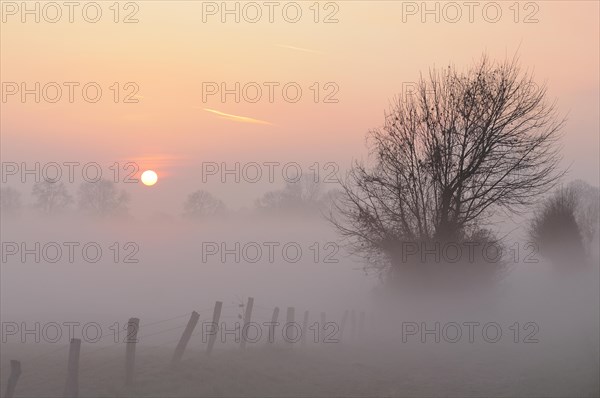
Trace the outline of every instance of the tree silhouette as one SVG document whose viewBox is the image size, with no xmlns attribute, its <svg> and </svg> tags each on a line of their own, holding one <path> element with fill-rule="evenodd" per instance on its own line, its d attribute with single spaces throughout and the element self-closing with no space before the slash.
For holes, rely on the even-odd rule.
<svg viewBox="0 0 600 398">
<path fill-rule="evenodd" d="M 96 182 L 82 182 L 78 191 L 78 205 L 81 210 L 89 214 L 102 217 L 109 216 L 122 216 L 127 214 L 129 198 L 125 191 L 119 191 L 116 187 L 115 183 L 109 180 L 103 179 Z"/>
<path fill-rule="evenodd" d="M 0 190 L 0 212 L 4 215 L 9 215 L 13 216 L 19 214 L 21 209 L 22 205 L 20 197 L 20 193 L 14 189 L 10 187 L 2 187 Z"/>
<path fill-rule="evenodd" d="M 597 235 L 599 230 L 600 212 L 600 192 L 599 188 L 590 185 L 579 179 L 568 184 L 568 188 L 573 191 L 577 198 L 577 204 L 575 210 L 575 217 L 587 252 L 590 253 L 593 246 L 594 239 Z"/>
<path fill-rule="evenodd" d="M 371 131 L 368 136 L 372 165 L 356 162 L 341 185 L 345 194 L 336 206 L 337 216 L 330 217 L 341 234 L 359 251 L 393 257 L 402 243 L 408 241 L 460 241 L 480 232 L 479 226 L 498 210 L 517 211 L 534 202 L 537 196 L 552 188 L 562 174 L 558 169 L 559 156 L 556 144 L 564 120 L 558 119 L 554 105 L 546 102 L 546 88 L 535 84 L 530 74 L 522 72 L 516 59 L 494 64 L 484 56 L 480 62 L 465 72 L 458 71 L 453 67 L 430 71 L 428 78 L 421 77 L 416 93 L 395 101 L 386 115 L 383 127 Z"/>
<path fill-rule="evenodd" d="M 310 213 L 317 213 L 325 203 L 329 197 L 324 189 L 324 185 L 315 174 L 304 174 L 296 181 L 287 181 L 283 189 L 267 192 L 255 202 L 255 206 L 259 211 L 268 212 L 276 212 L 280 211 Z"/>
<path fill-rule="evenodd" d="M 203 190 L 198 190 L 189 194 L 184 204 L 184 211 L 183 216 L 192 219 L 201 219 L 222 214 L 226 211 L 226 207 L 222 201 L 216 198 L 208 192 Z"/>
<path fill-rule="evenodd" d="M 558 189 L 555 193 L 544 201 L 541 205 L 532 221 L 530 229 L 530 235 L 532 239 L 538 246 L 542 255 L 552 261 L 560 263 L 566 260 L 580 260 L 583 253 L 583 242 L 581 233 L 576 218 L 576 213 L 578 205 L 578 197 L 576 191 L 570 187 Z"/>
<path fill-rule="evenodd" d="M 72 197 L 68 192 L 63 182 L 51 182 L 44 180 L 34 183 L 32 190 L 32 194 L 35 199 L 34 206 L 46 214 L 53 214 L 64 209 L 73 201 Z"/>
</svg>

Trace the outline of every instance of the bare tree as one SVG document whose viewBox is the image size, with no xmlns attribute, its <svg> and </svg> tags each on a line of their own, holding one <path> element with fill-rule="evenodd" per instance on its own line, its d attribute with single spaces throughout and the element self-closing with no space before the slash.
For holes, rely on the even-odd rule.
<svg viewBox="0 0 600 398">
<path fill-rule="evenodd" d="M 2 187 L 0 190 L 0 212 L 4 215 L 17 215 L 20 211 L 22 206 L 19 192 L 13 188 L 9 187 Z"/>
<path fill-rule="evenodd" d="M 535 201 L 537 196 L 552 188 L 562 174 L 558 169 L 559 156 L 556 144 L 564 120 L 558 118 L 555 106 L 546 102 L 546 88 L 535 84 L 530 73 L 521 71 L 516 59 L 493 64 L 484 56 L 480 62 L 464 73 L 452 67 L 430 71 L 428 78 L 421 77 L 416 92 L 394 102 L 386 114 L 383 127 L 371 131 L 368 136 L 372 165 L 356 161 L 342 185 L 345 193 L 336 210 L 338 215 L 331 218 L 340 232 L 358 251 L 391 256 L 404 241 L 459 241 L 479 231 L 479 226 L 498 210 L 518 211 Z"/>
<path fill-rule="evenodd" d="M 280 210 L 284 207 L 283 192 L 282 190 L 276 190 L 267 192 L 260 198 L 255 201 L 255 206 L 258 210 L 263 211 L 267 211 Z"/>
<path fill-rule="evenodd" d="M 198 190 L 188 195 L 186 202 L 184 204 L 184 217 L 192 219 L 200 219 L 222 214 L 226 211 L 226 207 L 224 203 L 205 190 Z"/>
<path fill-rule="evenodd" d="M 52 214 L 64 209 L 73 201 L 72 197 L 68 192 L 63 182 L 51 182 L 44 180 L 34 183 L 32 190 L 32 194 L 35 199 L 34 206 L 47 214 Z"/>
<path fill-rule="evenodd" d="M 89 214 L 102 217 L 107 216 L 122 216 L 127 214 L 129 198 L 125 191 L 119 191 L 116 187 L 115 183 L 109 180 L 102 179 L 96 182 L 85 182 L 81 183 L 78 193 L 78 205 L 81 210 Z"/>
<path fill-rule="evenodd" d="M 259 210 L 266 211 L 310 212 L 317 214 L 327 196 L 322 183 L 315 174 L 304 174 L 296 181 L 287 181 L 283 189 L 268 192 L 256 201 L 255 205 Z"/>
</svg>

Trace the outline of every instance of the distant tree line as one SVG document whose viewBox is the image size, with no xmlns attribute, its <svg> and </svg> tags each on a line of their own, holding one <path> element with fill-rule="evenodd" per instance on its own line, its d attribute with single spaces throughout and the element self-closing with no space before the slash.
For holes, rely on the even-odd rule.
<svg viewBox="0 0 600 398">
<path fill-rule="evenodd" d="M 330 208 L 336 199 L 342 192 L 338 189 L 326 189 L 325 185 L 313 174 L 305 174 L 297 181 L 293 182 L 289 181 L 280 189 L 269 191 L 255 201 L 252 210 L 259 214 L 266 215 L 298 215 L 319 216 Z M 232 212 L 226 206 L 224 202 L 205 190 L 198 190 L 189 194 L 183 206 L 183 216 L 188 219 L 199 220 L 225 215 Z"/>
<path fill-rule="evenodd" d="M 95 182 L 84 182 L 80 184 L 75 195 L 71 194 L 63 182 L 51 182 L 43 180 L 34 184 L 31 191 L 32 202 L 31 207 L 41 214 L 51 215 L 64 213 L 76 209 L 86 214 L 100 217 L 125 216 L 129 213 L 130 196 L 123 190 L 119 190 L 114 182 L 107 180 Z M 320 182 L 312 175 L 305 175 L 296 182 L 287 182 L 283 188 L 267 192 L 254 202 L 252 210 L 262 215 L 320 215 L 329 208 L 341 191 L 333 189 L 326 190 L 324 184 Z M 198 221 L 233 213 L 222 200 L 205 190 L 200 189 L 189 194 L 183 204 L 181 216 L 186 219 Z M 24 207 L 20 193 L 16 189 L 9 187 L 2 187 L 0 191 L 0 209 L 3 215 L 16 216 L 23 212 Z"/>
<path fill-rule="evenodd" d="M 51 182 L 45 180 L 34 183 L 31 194 L 33 201 L 31 205 L 36 211 L 46 215 L 62 214 L 76 206 L 80 212 L 90 215 L 102 217 L 115 216 L 125 216 L 128 212 L 129 197 L 125 191 L 119 190 L 114 182 L 107 180 L 102 180 L 95 182 L 82 182 L 79 186 L 75 197 L 69 192 L 64 182 Z M 20 193 L 12 187 L 1 187 L 0 192 L 0 209 L 4 215 L 19 215 L 23 210 L 23 205 Z"/>
</svg>

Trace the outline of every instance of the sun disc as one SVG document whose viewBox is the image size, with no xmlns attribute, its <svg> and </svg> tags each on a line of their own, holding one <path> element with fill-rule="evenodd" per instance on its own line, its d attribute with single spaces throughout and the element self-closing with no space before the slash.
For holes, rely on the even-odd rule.
<svg viewBox="0 0 600 398">
<path fill-rule="evenodd" d="M 147 170 L 142 173 L 141 178 L 142 183 L 147 186 L 151 186 L 153 185 L 157 182 L 158 178 L 158 177 L 157 173 L 152 170 Z"/>
</svg>

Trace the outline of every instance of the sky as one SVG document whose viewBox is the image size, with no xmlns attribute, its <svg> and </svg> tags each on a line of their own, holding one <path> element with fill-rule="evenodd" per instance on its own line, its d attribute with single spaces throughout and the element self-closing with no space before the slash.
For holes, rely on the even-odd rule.
<svg viewBox="0 0 600 398">
<path fill-rule="evenodd" d="M 485 56 L 498 63 L 518 57 L 521 68 L 547 87 L 547 99 L 566 120 L 560 144 L 566 183 L 577 178 L 600 187 L 600 1 L 473 1 L 240 1 L 141 1 L 51 2 L 1 0 L 0 7 L 0 186 L 17 189 L 26 207 L 1 218 L 0 308 L 4 340 L 4 324 L 19 324 L 23 333 L 35 325 L 96 322 L 106 335 L 132 317 L 141 319 L 141 354 L 159 347 L 170 356 L 184 326 L 190 311 L 199 311 L 202 321 L 212 320 L 215 301 L 223 302 L 223 320 L 232 328 L 249 298 L 256 298 L 252 320 L 269 320 L 276 305 L 282 315 L 294 307 L 297 321 L 308 310 L 311 322 L 339 322 L 348 310 L 367 314 L 368 344 L 347 339 L 337 347 L 318 346 L 316 352 L 339 362 L 303 362 L 304 351 L 257 351 L 260 358 L 242 355 L 239 365 L 219 353 L 210 364 L 198 355 L 198 377 L 183 377 L 171 382 L 164 372 L 166 360 L 156 354 L 157 374 L 139 357 L 137 370 L 148 382 L 134 386 L 153 389 L 162 397 L 171 389 L 235 396 L 236 385 L 245 396 L 380 396 L 409 395 L 598 396 L 599 254 L 598 233 L 588 242 L 590 259 L 552 262 L 529 237 L 532 215 L 497 213 L 487 225 L 501 245 L 482 245 L 503 251 L 502 261 L 465 262 L 449 268 L 448 245 L 419 247 L 437 259 L 384 262 L 385 250 L 363 257 L 351 255 L 354 248 L 321 213 L 326 205 L 293 211 L 248 211 L 265 192 L 281 189 L 300 174 L 316 174 L 329 190 L 356 160 L 368 160 L 367 132 L 383 125 L 386 109 L 432 68 L 468 70 Z M 73 204 L 66 211 L 44 214 L 33 207 L 32 187 L 37 177 L 54 177 L 56 172 L 74 197 L 82 181 L 102 176 L 130 195 L 129 216 L 88 217 Z M 12 336 L 2 344 L 1 377 L 8 377 L 9 359 L 23 360 L 23 375 L 16 394 L 45 397 L 55 387 L 62 392 L 68 337 L 64 333 L 61 352 Z M 422 333 L 435 324 L 493 321 L 502 326 L 503 342 L 468 342 L 465 327 L 460 344 L 405 342 L 398 338 L 405 321 L 420 323 Z M 86 367 L 111 365 L 115 372 L 122 370 L 123 352 L 116 351 L 115 363 L 85 340 L 82 349 L 81 393 L 128 395 L 120 390 L 122 382 Z M 204 189 L 234 210 L 205 218 L 181 217 L 187 194 Z M 527 338 L 527 324 L 539 328 L 540 344 L 522 344 L 513 333 Z M 196 331 L 185 356 L 191 362 L 204 345 Z M 155 170 L 159 181 L 151 187 L 136 182 L 144 170 Z M 293 364 L 300 364 L 301 372 L 290 372 Z M 317 374 L 329 383 L 311 380 Z"/>
<path fill-rule="evenodd" d="M 327 173 L 324 165 L 332 161 L 339 170 L 345 170 L 353 159 L 366 158 L 365 133 L 381 124 L 390 100 L 434 66 L 468 68 L 484 54 L 497 61 L 518 54 L 522 68 L 534 71 L 535 81 L 548 84 L 548 101 L 556 101 L 560 114 L 567 116 L 562 145 L 563 165 L 570 169 L 568 179 L 579 178 L 598 186 L 599 172 L 599 2 L 589 1 L 546 1 L 523 3 L 498 2 L 499 11 L 483 2 L 471 11 L 460 1 L 457 9 L 438 3 L 439 12 L 427 13 L 421 2 L 360 1 L 279 3 L 273 8 L 270 23 L 269 8 L 262 3 L 238 2 L 239 15 L 225 13 L 220 2 L 181 2 L 145 1 L 119 5 L 118 16 L 112 2 L 97 2 L 102 14 L 94 24 L 95 9 L 74 8 L 70 24 L 68 7 L 60 6 L 61 17 L 45 3 L 39 3 L 39 23 L 33 14 L 24 14 L 19 2 L 3 2 L 0 45 L 2 90 L 1 153 L 3 162 L 97 162 L 107 176 L 116 162 L 125 174 L 127 162 L 136 162 L 135 174 L 149 168 L 158 172 L 160 182 L 150 189 L 133 183 L 124 187 L 133 195 L 134 213 L 178 212 L 187 193 L 203 188 L 212 191 L 232 207 L 251 206 L 254 199 L 266 190 L 279 188 L 261 180 L 257 183 L 223 184 L 215 177 L 202 179 L 202 164 L 217 162 L 230 168 L 252 162 L 300 163 L 305 171 L 312 165 Z M 39 81 L 41 98 L 38 104 L 33 96 L 10 91 L 24 83 L 32 90 Z M 92 100 L 97 86 L 103 91 L 97 103 L 86 102 L 81 88 L 89 82 L 87 98 Z M 239 102 L 231 92 L 222 98 L 222 89 L 234 91 L 239 82 Z M 72 103 L 65 82 L 75 82 Z M 61 97 L 55 102 L 49 101 L 56 97 L 56 86 L 61 87 Z M 294 103 L 298 86 L 302 92 Z M 263 95 L 257 100 L 257 86 Z M 435 10 L 433 1 L 426 8 Z M 15 186 L 25 192 L 30 188 Z"/>
</svg>

